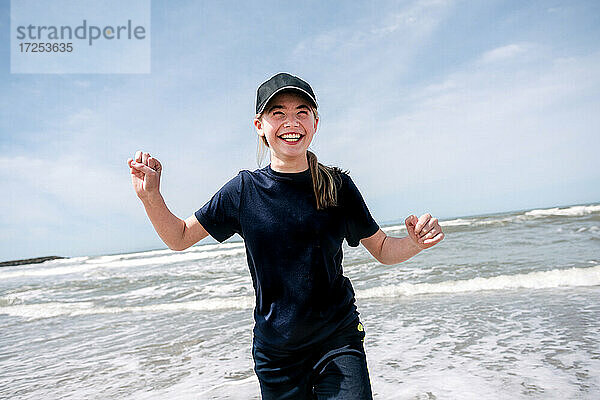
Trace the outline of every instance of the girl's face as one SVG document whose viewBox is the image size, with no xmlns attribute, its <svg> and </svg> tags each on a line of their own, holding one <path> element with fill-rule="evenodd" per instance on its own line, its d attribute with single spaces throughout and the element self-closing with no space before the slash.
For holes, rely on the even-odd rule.
<svg viewBox="0 0 600 400">
<path fill-rule="evenodd" d="M 266 137 L 271 153 L 271 162 L 280 165 L 301 163 L 306 163 L 306 152 L 317 129 L 318 121 L 311 108 L 311 103 L 303 96 L 294 92 L 283 92 L 274 96 L 266 106 L 261 119 L 255 119 L 254 122 L 258 135 Z"/>
</svg>

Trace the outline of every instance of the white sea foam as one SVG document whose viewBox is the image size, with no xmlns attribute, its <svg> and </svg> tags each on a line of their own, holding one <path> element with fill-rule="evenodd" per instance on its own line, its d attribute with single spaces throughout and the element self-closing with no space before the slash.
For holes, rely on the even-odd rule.
<svg viewBox="0 0 600 400">
<path fill-rule="evenodd" d="M 458 218 L 450 220 L 439 221 L 440 226 L 458 226 L 503 225 L 509 223 L 522 222 L 545 217 L 556 216 L 580 216 L 600 212 L 600 205 L 587 205 L 585 206 L 573 206 L 562 209 L 556 207 L 547 209 L 535 209 L 516 215 L 497 217 L 484 217 L 462 218 Z M 406 230 L 405 225 L 395 225 L 381 228 L 386 232 Z"/>
<path fill-rule="evenodd" d="M 460 218 L 451 220 L 443 221 L 439 221 L 440 226 L 444 227 L 451 226 L 468 226 L 476 224 L 478 222 L 477 219 L 467 219 Z M 406 231 L 406 225 L 394 225 L 381 228 L 383 231 L 388 234 L 401 231 Z"/>
<path fill-rule="evenodd" d="M 231 309 L 250 309 L 254 307 L 254 297 L 248 296 L 237 296 L 239 297 L 217 298 L 213 298 L 195 301 L 174 303 L 169 303 L 141 306 L 117 307 L 101 307 L 95 306 L 93 302 L 51 302 L 35 304 L 29 304 L 7 305 L 0 308 L 0 313 L 32 320 L 34 319 L 49 318 L 60 316 L 74 316 L 98 314 L 137 313 L 168 312 L 191 311 L 211 311 Z"/>
<path fill-rule="evenodd" d="M 64 266 L 54 267 L 48 266 L 41 268 L 34 268 L 24 269 L 24 268 L 6 272 L 0 270 L 0 276 L 3 280 L 7 279 L 25 277 L 37 277 L 41 276 L 64 275 L 66 274 L 82 272 L 90 269 L 89 266 L 79 264 L 79 265 Z"/>
<path fill-rule="evenodd" d="M 476 278 L 465 280 L 455 280 L 436 283 L 423 283 L 413 284 L 405 283 L 397 285 L 382 286 L 356 291 L 357 298 L 397 297 L 424 294 L 451 293 L 459 293 L 489 290 L 501 290 L 525 288 L 530 289 L 538 289 L 562 287 L 593 286 L 600 285 L 600 266 L 577 268 L 533 272 L 525 274 L 503 275 L 487 278 Z"/>
<path fill-rule="evenodd" d="M 76 263 L 80 263 L 84 262 L 93 257 L 89 256 L 78 256 L 80 257 L 75 257 L 58 259 L 46 261 L 42 264 L 48 265 L 53 264 L 65 264 Z M 24 264 L 27 265 L 32 265 L 36 266 L 41 264 Z"/>
<path fill-rule="evenodd" d="M 393 226 L 383 227 L 382 230 L 387 233 L 394 231 L 406 230 L 406 229 L 405 225 L 395 225 Z"/>
<path fill-rule="evenodd" d="M 578 216 L 587 215 L 593 213 L 600 212 L 600 205 L 587 205 L 585 206 L 573 206 L 562 209 L 557 208 L 541 209 L 537 209 L 526 212 L 525 215 L 536 217 L 555 216 Z"/>
<path fill-rule="evenodd" d="M 94 257 L 87 260 L 87 263 L 92 264 L 103 264 L 109 262 L 125 260 L 133 258 L 147 258 L 165 255 L 170 255 L 174 253 L 171 249 L 162 249 L 160 250 L 155 250 L 131 253 L 127 253 Z M 185 250 L 178 252 L 178 254 L 193 253 L 200 253 L 215 250 L 231 249 L 244 247 L 244 242 L 230 242 L 232 243 L 213 244 L 199 245 L 193 246 Z"/>
<path fill-rule="evenodd" d="M 224 256 L 233 256 L 243 254 L 245 254 L 245 250 L 243 247 L 226 250 L 220 250 L 182 253 L 180 252 L 172 252 L 169 254 L 161 256 L 124 260 L 118 260 L 104 263 L 96 264 L 96 266 L 100 266 L 105 268 L 124 267 L 134 267 L 155 264 L 163 264 L 167 265 L 180 262 L 194 261 L 204 259 L 209 259 Z"/>
<path fill-rule="evenodd" d="M 0 278 L 4 279 L 26 277 L 34 277 L 60 275 L 85 272 L 98 268 L 125 268 L 161 264 L 168 265 L 180 262 L 191 262 L 206 259 L 229 256 L 236 256 L 245 254 L 245 247 L 237 245 L 220 250 L 213 247 L 209 250 L 203 249 L 199 251 L 176 252 L 169 250 L 165 251 L 165 255 L 140 258 L 133 258 L 118 256 L 107 256 L 99 257 L 93 261 L 89 260 L 83 264 L 52 266 L 48 265 L 44 266 L 24 268 L 19 268 L 4 272 L 0 270 Z"/>
<path fill-rule="evenodd" d="M 21 298 L 13 296 L 8 296 L 6 297 L 0 297 L 0 307 L 11 306 L 21 304 L 24 302 Z"/>
<path fill-rule="evenodd" d="M 476 220 L 472 219 L 465 219 L 459 218 L 457 219 L 445 221 L 440 221 L 440 225 L 443 226 L 461 226 L 470 225 Z"/>
<path fill-rule="evenodd" d="M 600 285 L 600 266 L 578 268 L 533 272 L 525 274 L 503 275 L 487 278 L 476 278 L 465 280 L 446 281 L 438 283 L 403 284 L 388 286 L 383 286 L 362 290 L 357 290 L 357 298 L 361 299 L 385 297 L 385 298 L 426 294 L 449 293 L 461 293 L 488 290 L 501 290 L 525 288 L 530 289 L 537 289 L 563 287 L 592 286 Z M 254 307 L 254 296 L 239 296 L 222 298 L 216 297 L 195 301 L 124 307 L 99 307 L 90 302 L 51 302 L 35 304 L 23 304 L 11 298 L 0 298 L 0 314 L 6 314 L 30 319 L 47 318 L 65 315 L 75 316 L 80 315 L 134 312 L 208 311 L 227 309 L 248 309 Z"/>
</svg>

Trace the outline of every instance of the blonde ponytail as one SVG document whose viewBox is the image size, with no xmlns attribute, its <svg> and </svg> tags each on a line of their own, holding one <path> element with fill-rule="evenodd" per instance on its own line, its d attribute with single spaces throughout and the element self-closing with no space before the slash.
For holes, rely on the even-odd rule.
<svg viewBox="0 0 600 400">
<path fill-rule="evenodd" d="M 315 154 L 311 151 L 307 151 L 307 155 L 309 167 L 312 179 L 313 188 L 316 200 L 317 210 L 321 210 L 326 208 L 338 206 L 338 192 L 342 184 L 341 174 L 345 172 L 337 167 L 329 167 L 319 163 Z"/>
</svg>

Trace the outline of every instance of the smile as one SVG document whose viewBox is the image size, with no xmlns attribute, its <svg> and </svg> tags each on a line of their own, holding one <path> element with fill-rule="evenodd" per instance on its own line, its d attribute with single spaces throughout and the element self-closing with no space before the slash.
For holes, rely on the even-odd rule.
<svg viewBox="0 0 600 400">
<path fill-rule="evenodd" d="M 289 134 L 284 134 L 279 137 L 280 138 L 286 142 L 289 143 L 294 143 L 300 141 L 304 135 L 302 135 L 298 133 L 287 133 Z"/>
</svg>

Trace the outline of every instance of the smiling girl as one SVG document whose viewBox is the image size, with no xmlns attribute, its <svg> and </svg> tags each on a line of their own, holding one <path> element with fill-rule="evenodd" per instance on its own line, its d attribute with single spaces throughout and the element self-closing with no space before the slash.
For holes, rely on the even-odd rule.
<svg viewBox="0 0 600 400">
<path fill-rule="evenodd" d="M 260 144 L 270 150 L 270 165 L 253 171 L 244 170 L 224 185 L 205 205 L 183 222 L 169 211 L 158 189 L 162 167 L 159 160 L 140 150 L 128 162 L 134 188 L 159 236 L 172 250 L 184 250 L 209 235 L 221 243 L 237 232 L 244 240 L 249 268 L 256 296 L 252 353 L 263 399 L 371 399 L 372 395 L 363 343 L 365 334 L 355 303 L 355 294 L 351 283 L 342 270 L 342 243 L 344 238 L 352 248 L 361 244 L 380 262 L 388 265 L 401 263 L 445 238 L 437 219 L 427 213 L 419 218 L 411 214 L 405 221 L 408 237 L 400 238 L 388 237 L 373 219 L 359 191 L 348 174 L 338 168 L 325 166 L 308 150 L 319 123 L 316 97 L 310 85 L 302 79 L 286 73 L 279 73 L 260 85 L 257 91 L 255 126 Z"/>
</svg>

